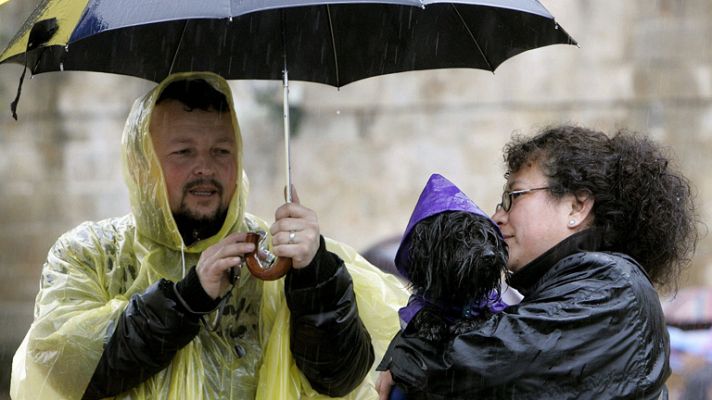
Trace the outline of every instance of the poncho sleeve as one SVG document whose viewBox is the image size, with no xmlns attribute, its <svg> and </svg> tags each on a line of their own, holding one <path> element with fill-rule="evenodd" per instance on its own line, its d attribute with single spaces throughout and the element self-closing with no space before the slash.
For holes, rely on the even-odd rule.
<svg viewBox="0 0 712 400">
<path fill-rule="evenodd" d="M 103 271 L 111 267 L 115 256 L 114 249 L 102 243 L 93 225 L 85 223 L 62 236 L 51 249 L 42 270 L 40 289 L 35 302 L 34 321 L 14 357 L 11 385 L 11 395 L 13 399 L 80 399 L 101 356 L 104 342 L 113 329 L 113 325 L 127 304 L 127 299 L 122 297 L 110 298 L 105 284 Z"/>
</svg>

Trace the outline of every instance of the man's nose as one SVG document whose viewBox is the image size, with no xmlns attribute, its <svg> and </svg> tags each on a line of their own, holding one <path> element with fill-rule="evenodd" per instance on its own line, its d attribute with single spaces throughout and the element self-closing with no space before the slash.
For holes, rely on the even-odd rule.
<svg viewBox="0 0 712 400">
<path fill-rule="evenodd" d="M 200 154 L 196 159 L 196 163 L 194 169 L 194 174 L 199 175 L 211 175 L 215 173 L 215 163 L 212 157 L 208 154 Z"/>
</svg>

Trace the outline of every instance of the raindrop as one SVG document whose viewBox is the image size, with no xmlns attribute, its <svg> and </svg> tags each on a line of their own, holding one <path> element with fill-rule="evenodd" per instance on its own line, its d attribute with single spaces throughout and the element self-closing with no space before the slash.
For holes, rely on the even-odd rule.
<svg viewBox="0 0 712 400">
<path fill-rule="evenodd" d="M 336 110 L 336 114 L 339 115 L 340 115 L 341 111 L 340 110 Z"/>
<path fill-rule="evenodd" d="M 234 347 L 236 354 L 239 357 L 237 358 L 242 358 L 246 354 L 246 350 L 241 345 L 237 344 Z"/>
<path fill-rule="evenodd" d="M 64 70 L 64 67 L 62 61 L 59 66 L 61 72 L 65 71 Z"/>
<path fill-rule="evenodd" d="M 229 16 L 229 22 L 232 22 L 233 20 L 233 16 Z"/>
<path fill-rule="evenodd" d="M 558 23 L 555 23 L 555 30 L 558 30 L 559 28 L 559 27 Z"/>
<path fill-rule="evenodd" d="M 69 46 L 68 44 L 64 46 L 64 49 L 67 54 L 69 51 Z"/>
</svg>

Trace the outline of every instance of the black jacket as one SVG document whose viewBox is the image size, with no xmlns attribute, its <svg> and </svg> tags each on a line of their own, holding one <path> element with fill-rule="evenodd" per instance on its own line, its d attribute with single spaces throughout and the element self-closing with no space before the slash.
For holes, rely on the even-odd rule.
<svg viewBox="0 0 712 400">
<path fill-rule="evenodd" d="M 316 391 L 333 396 L 343 396 L 357 386 L 364 378 L 374 361 L 374 354 L 369 335 L 358 316 L 351 278 L 341 259 L 326 250 L 323 237 L 319 249 L 312 263 L 304 269 L 291 269 L 285 280 L 285 293 L 291 316 L 291 348 L 295 361 Z M 201 329 L 201 316 L 213 310 L 220 302 L 213 300 L 202 290 L 194 267 L 178 284 L 161 279 L 140 295 L 133 296 L 118 321 L 116 329 L 105 346 L 102 356 L 83 398 L 94 399 L 115 395 L 137 385 L 169 365 L 176 352 L 191 341 Z"/>
<path fill-rule="evenodd" d="M 595 231 L 586 231 L 568 238 L 513 275 L 510 283 L 525 296 L 522 302 L 484 320 L 460 322 L 448 340 L 439 342 L 429 341 L 418 336 L 413 323 L 395 337 L 378 370 L 390 369 L 396 383 L 410 393 L 409 398 L 449 399 L 492 398 L 523 399 L 657 399 L 663 390 L 666 378 L 670 375 L 669 360 L 669 341 L 658 297 L 649 279 L 641 266 L 627 255 L 592 251 L 599 248 L 600 238 Z M 415 316 L 432 324 L 438 315 Z"/>
</svg>

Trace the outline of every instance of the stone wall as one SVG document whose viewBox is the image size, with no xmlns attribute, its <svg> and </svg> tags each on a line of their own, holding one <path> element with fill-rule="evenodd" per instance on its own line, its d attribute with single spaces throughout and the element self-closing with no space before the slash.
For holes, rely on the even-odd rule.
<svg viewBox="0 0 712 400">
<path fill-rule="evenodd" d="M 677 156 L 680 167 L 696 184 L 701 222 L 709 223 L 712 216 L 712 180 L 707 176 L 712 167 L 712 49 L 706 42 L 712 28 L 712 3 L 706 0 L 620 0 L 547 0 L 545 4 L 581 46 L 553 46 L 524 53 L 504 63 L 495 73 L 473 70 L 448 70 L 405 73 L 359 81 L 338 90 L 322 85 L 293 83 L 291 96 L 296 125 L 292 144 L 294 180 L 304 204 L 318 211 L 323 233 L 362 249 L 403 230 L 419 193 L 431 173 L 438 172 L 453 180 L 485 210 L 493 210 L 503 186 L 501 149 L 513 132 L 528 134 L 553 122 L 573 122 L 609 131 L 624 128 L 645 132 L 668 145 Z M 58 235 L 83 221 L 124 214 L 130 211 L 121 175 L 119 149 L 121 131 L 132 100 L 150 88 L 150 83 L 133 78 L 81 72 L 44 74 L 25 81 L 18 122 L 11 120 L 9 110 L 22 68 L 4 64 L 0 68 L 0 303 L 0 374 L 6 383 L 12 354 L 30 324 L 40 269 L 48 250 Z M 281 88 L 278 82 L 237 82 L 233 83 L 245 145 L 245 165 L 251 180 L 250 211 L 270 219 L 282 196 Z M 712 285 L 712 241 L 707 235 L 701 241 L 691 269 L 682 285 L 694 283 Z M 0 36 L 3 46 L 33 6 L 16 0 L 0 7 Z"/>
</svg>

